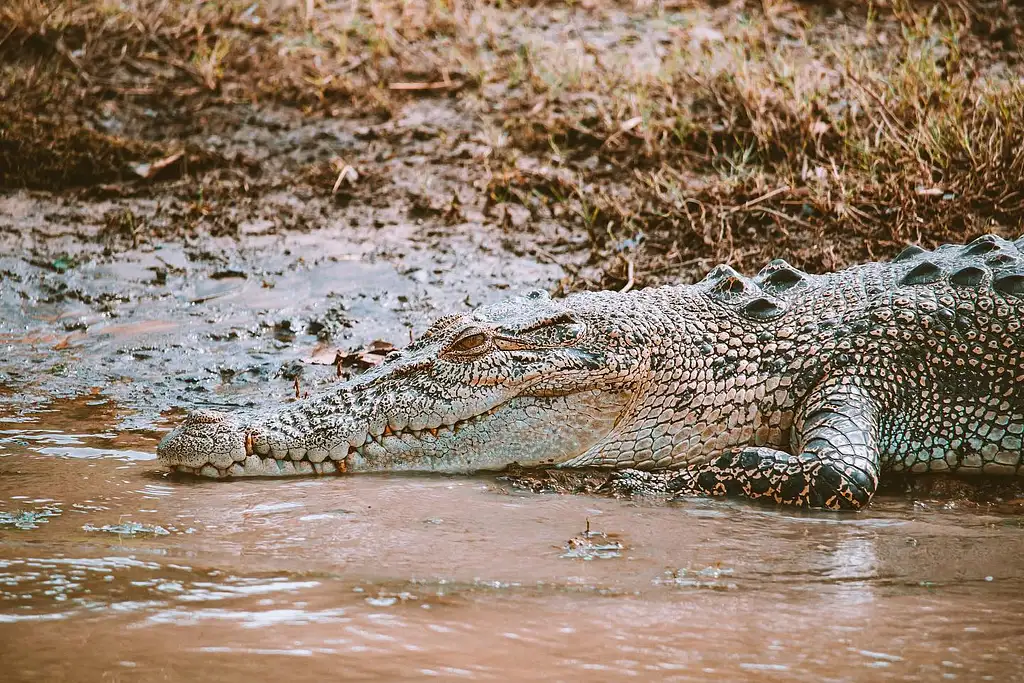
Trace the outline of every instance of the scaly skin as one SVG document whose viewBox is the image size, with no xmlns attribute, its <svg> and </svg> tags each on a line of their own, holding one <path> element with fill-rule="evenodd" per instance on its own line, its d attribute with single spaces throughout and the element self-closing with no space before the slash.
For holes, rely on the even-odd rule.
<svg viewBox="0 0 1024 683">
<path fill-rule="evenodd" d="M 855 509 L 868 504 L 883 471 L 950 471 L 1005 475 L 1024 475 L 1024 331 L 1024 242 L 985 236 L 966 246 L 948 244 L 931 253 L 911 246 L 891 263 L 872 263 L 821 276 L 803 274 L 782 261 L 773 261 L 751 280 L 722 265 L 697 284 L 619 293 L 579 293 L 556 302 L 540 291 L 438 321 L 417 341 L 373 370 L 320 395 L 271 413 L 233 416 L 209 411 L 194 412 L 158 446 L 160 461 L 174 469 L 213 477 L 402 470 L 458 472 L 501 469 L 510 464 L 608 467 L 615 470 L 612 483 L 619 491 L 689 495 L 741 495 L 801 506 Z"/>
</svg>

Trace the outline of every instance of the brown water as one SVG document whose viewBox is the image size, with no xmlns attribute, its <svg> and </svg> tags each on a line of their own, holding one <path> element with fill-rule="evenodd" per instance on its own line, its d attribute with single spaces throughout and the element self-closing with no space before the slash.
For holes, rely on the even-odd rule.
<svg viewBox="0 0 1024 683">
<path fill-rule="evenodd" d="M 624 678 L 687 680 L 1024 680 L 1024 531 L 1021 518 L 950 509 L 899 498 L 881 498 L 863 515 L 799 514 L 722 501 L 662 503 L 512 491 L 496 479 L 393 476 L 224 482 L 169 478 L 152 461 L 156 434 L 116 431 L 117 406 L 97 395 L 0 420 L 0 508 L 8 512 L 0 529 L 0 634 L 4 680 L 203 680 L 214 670 L 220 681 L 375 678 L 606 680 Z M 592 536 L 580 540 L 589 519 Z"/>
</svg>

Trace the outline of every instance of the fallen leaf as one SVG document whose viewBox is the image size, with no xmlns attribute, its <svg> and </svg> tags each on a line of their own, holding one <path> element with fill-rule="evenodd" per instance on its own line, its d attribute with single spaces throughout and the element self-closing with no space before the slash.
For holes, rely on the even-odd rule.
<svg viewBox="0 0 1024 683">
<path fill-rule="evenodd" d="M 389 342 L 382 340 L 375 340 L 361 348 L 349 351 L 335 348 L 326 344 L 318 344 L 303 361 L 308 364 L 323 365 L 334 365 L 340 367 L 354 367 L 362 369 L 378 366 L 395 347 Z"/>
<path fill-rule="evenodd" d="M 309 356 L 303 359 L 304 363 L 318 365 L 335 365 L 339 362 L 338 356 L 344 356 L 345 352 L 325 343 L 319 343 L 314 347 Z"/>
</svg>

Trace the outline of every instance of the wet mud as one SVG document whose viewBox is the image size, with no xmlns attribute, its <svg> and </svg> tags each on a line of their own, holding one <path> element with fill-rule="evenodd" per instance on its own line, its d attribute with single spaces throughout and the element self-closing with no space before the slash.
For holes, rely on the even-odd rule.
<svg viewBox="0 0 1024 683">
<path fill-rule="evenodd" d="M 46 400 L 98 393 L 120 404 L 121 427 L 155 427 L 161 413 L 185 406 L 235 406 L 279 402 L 293 395 L 296 379 L 303 394 L 337 378 L 336 359 L 377 343 L 403 345 L 441 314 L 470 308 L 534 287 L 550 288 L 556 284 L 562 269 L 495 248 L 492 236 L 465 231 L 438 239 L 413 222 L 359 230 L 334 222 L 315 230 L 299 232 L 274 231 L 270 221 L 252 223 L 252 232 L 236 239 L 158 240 L 112 252 L 74 234 L 64 218 L 51 216 L 54 201 L 24 195 L 0 197 L 0 220 L 10 232 L 34 229 L 41 244 L 20 255 L 14 247 L 0 257 L 0 342 L 8 356 L 0 367 L 0 403 L 30 411 Z"/>
</svg>

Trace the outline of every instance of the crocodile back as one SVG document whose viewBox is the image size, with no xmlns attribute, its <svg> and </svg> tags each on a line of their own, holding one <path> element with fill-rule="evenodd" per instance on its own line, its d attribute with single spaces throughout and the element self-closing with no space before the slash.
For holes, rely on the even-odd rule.
<svg viewBox="0 0 1024 683">
<path fill-rule="evenodd" d="M 776 263 L 754 278 L 754 282 L 776 279 L 786 283 L 785 291 L 776 293 L 782 311 L 776 328 L 797 341 L 795 358 L 776 370 L 801 376 L 797 394 L 836 375 L 856 376 L 877 404 L 877 429 L 883 467 L 891 470 L 981 472 L 1016 475 L 1022 465 L 1024 416 L 1024 238 L 1012 241 L 986 235 L 966 245 L 944 245 L 932 251 L 910 246 L 891 262 L 871 263 L 827 275 L 804 276 Z"/>
<path fill-rule="evenodd" d="M 630 311 L 653 350 L 648 380 L 640 390 L 637 404 L 617 438 L 580 462 L 618 466 L 628 463 L 649 469 L 674 468 L 700 463 L 730 449 L 752 445 L 787 449 L 802 436 L 794 430 L 809 393 L 824 382 L 856 381 L 873 400 L 882 468 L 896 470 L 985 472 L 1016 475 L 1021 468 L 1024 415 L 1024 238 L 1014 241 L 988 235 L 966 245 L 945 245 L 931 251 L 912 246 L 890 262 L 870 263 L 829 274 L 811 276 L 777 259 L 751 279 L 724 265 L 716 267 L 697 285 L 646 290 L 627 296 L 605 294 L 602 308 Z"/>
</svg>

